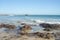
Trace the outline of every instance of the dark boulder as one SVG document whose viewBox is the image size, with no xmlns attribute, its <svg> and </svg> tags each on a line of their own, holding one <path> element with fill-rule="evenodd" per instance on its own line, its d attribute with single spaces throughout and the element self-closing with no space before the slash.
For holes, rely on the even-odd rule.
<svg viewBox="0 0 60 40">
<path fill-rule="evenodd" d="M 52 28 L 50 24 L 44 23 L 42 23 L 39 25 L 45 28 Z"/>
<path fill-rule="evenodd" d="M 60 29 L 60 24 L 53 24 L 45 23 L 41 23 L 40 26 L 44 27 L 42 28 L 46 28 L 49 29 L 47 28 L 52 29 L 56 29 L 54 30 Z"/>
</svg>

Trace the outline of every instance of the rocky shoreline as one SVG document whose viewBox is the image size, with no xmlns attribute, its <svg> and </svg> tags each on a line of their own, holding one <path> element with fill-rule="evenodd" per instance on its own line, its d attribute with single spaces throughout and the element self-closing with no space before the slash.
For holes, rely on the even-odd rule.
<svg viewBox="0 0 60 40">
<path fill-rule="evenodd" d="M 43 30 L 45 31 L 53 31 L 55 39 L 56 40 L 60 40 L 60 24 L 51 24 L 47 23 L 43 23 L 39 25 L 41 26 L 46 29 Z M 55 31 L 54 32 L 54 30 L 55 30 Z"/>
<path fill-rule="evenodd" d="M 11 32 L 5 33 L 7 32 L 1 33 L 0 32 L 0 37 L 1 35 L 0 40 L 31 40 L 29 39 L 36 40 L 56 40 L 60 38 L 60 33 L 60 32 L 54 32 L 56 33 L 52 32 L 50 31 L 56 30 L 60 30 L 60 24 L 54 24 L 42 23 L 38 25 L 44 28 L 43 31 L 44 32 L 34 32 L 32 33 L 30 32 L 32 29 L 31 25 L 25 24 L 26 23 L 22 24 L 22 23 L 20 24 L 24 26 L 20 27 L 19 25 L 19 30 L 16 29 L 16 25 L 10 24 L 2 24 L 1 22 L 0 26 L 0 30 L 2 28 L 6 28 L 13 31 L 14 30 L 17 30 L 17 32 L 15 35 L 11 34 Z M 59 35 L 59 38 L 56 37 L 58 37 Z M 35 24 L 34 26 L 36 26 Z M 4 37 L 4 35 L 5 35 L 5 36 Z M 9 38 L 8 39 L 8 37 L 9 37 Z M 15 31 L 15 32 L 16 32 L 16 31 Z"/>
</svg>

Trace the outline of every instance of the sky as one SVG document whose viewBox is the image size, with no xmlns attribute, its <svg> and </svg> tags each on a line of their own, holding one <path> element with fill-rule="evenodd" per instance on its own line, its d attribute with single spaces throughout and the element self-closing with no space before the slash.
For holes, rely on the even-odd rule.
<svg viewBox="0 0 60 40">
<path fill-rule="evenodd" d="M 0 14 L 13 14 L 22 15 L 26 14 L 35 15 L 60 15 L 60 0 L 0 0 Z"/>
</svg>

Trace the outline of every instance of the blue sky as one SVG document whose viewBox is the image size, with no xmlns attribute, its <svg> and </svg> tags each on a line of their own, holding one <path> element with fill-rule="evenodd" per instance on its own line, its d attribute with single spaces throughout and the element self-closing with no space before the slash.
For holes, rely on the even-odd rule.
<svg viewBox="0 0 60 40">
<path fill-rule="evenodd" d="M 0 0 L 0 14 L 18 14 L 22 15 L 26 14 L 37 15 L 60 15 L 60 0 Z"/>
</svg>

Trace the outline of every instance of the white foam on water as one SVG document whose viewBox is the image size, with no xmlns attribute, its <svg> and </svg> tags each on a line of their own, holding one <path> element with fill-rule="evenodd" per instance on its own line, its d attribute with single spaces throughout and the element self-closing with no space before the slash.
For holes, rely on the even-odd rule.
<svg viewBox="0 0 60 40">
<path fill-rule="evenodd" d="M 60 24 L 60 21 L 56 20 L 58 21 L 53 20 L 49 21 L 50 20 L 45 20 L 37 19 L 39 20 L 35 19 L 36 20 L 32 19 L 32 21 L 36 21 L 36 23 L 40 23 L 38 24 L 43 23 L 55 24 Z"/>
</svg>

